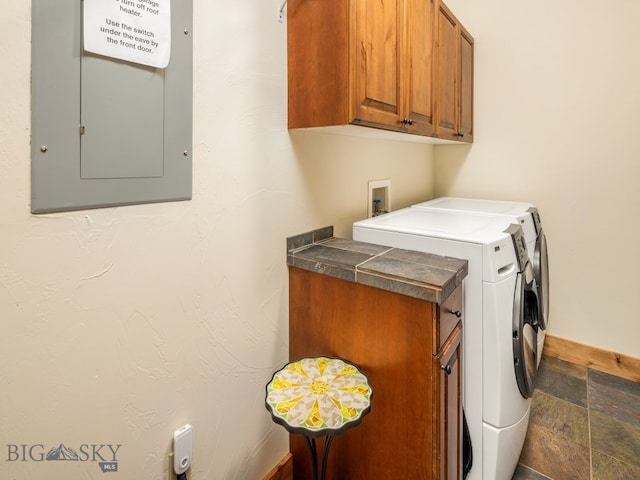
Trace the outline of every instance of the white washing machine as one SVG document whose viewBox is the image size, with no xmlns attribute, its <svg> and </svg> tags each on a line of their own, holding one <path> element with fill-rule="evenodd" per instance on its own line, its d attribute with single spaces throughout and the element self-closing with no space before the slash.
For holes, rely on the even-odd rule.
<svg viewBox="0 0 640 480">
<path fill-rule="evenodd" d="M 524 202 L 475 199 L 455 197 L 442 197 L 412 205 L 416 208 L 426 208 L 434 210 L 491 215 L 505 216 L 518 223 L 522 226 L 528 248 L 529 257 L 533 268 L 541 304 L 539 309 L 540 321 L 538 336 L 538 363 L 542 356 L 546 330 L 549 324 L 549 272 L 546 236 L 543 231 L 539 212 L 537 208 L 530 203 Z"/>
<path fill-rule="evenodd" d="M 537 367 L 537 335 L 535 326 L 538 321 L 538 301 L 533 273 L 521 227 L 505 217 L 454 213 L 415 208 L 407 208 L 357 222 L 353 226 L 353 240 L 410 249 L 469 260 L 468 274 L 463 283 L 463 402 L 473 449 L 473 465 L 467 479 L 510 480 L 515 470 L 526 434 Z"/>
</svg>

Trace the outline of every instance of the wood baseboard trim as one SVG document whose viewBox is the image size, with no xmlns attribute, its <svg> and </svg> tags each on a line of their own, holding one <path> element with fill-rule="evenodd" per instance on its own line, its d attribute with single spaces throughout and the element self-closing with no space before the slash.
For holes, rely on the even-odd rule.
<svg viewBox="0 0 640 480">
<path fill-rule="evenodd" d="M 293 469 L 292 454 L 288 452 L 283 458 L 262 480 L 293 480 Z"/>
<path fill-rule="evenodd" d="M 547 334 L 545 338 L 544 355 L 573 363 L 589 368 L 637 382 L 640 382 L 640 359 L 591 346 Z"/>
</svg>

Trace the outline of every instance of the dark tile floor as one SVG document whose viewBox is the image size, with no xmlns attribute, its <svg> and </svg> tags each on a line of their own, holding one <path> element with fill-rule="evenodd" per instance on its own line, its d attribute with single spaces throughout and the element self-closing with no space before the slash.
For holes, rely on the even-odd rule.
<svg viewBox="0 0 640 480">
<path fill-rule="evenodd" d="M 533 396 L 529 428 L 514 480 L 640 480 L 640 384 L 549 357 L 543 357 L 540 368 L 536 392 Z"/>
</svg>

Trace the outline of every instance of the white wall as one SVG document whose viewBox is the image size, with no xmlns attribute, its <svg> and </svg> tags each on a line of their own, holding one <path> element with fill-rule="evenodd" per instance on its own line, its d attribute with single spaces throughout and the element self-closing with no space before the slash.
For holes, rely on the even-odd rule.
<svg viewBox="0 0 640 480">
<path fill-rule="evenodd" d="M 226 3 L 194 0 L 194 186 L 193 201 L 112 208 L 35 216 L 30 214 L 30 0 L 0 3 L 0 203 L 0 475 L 3 479 L 104 478 L 97 465 L 91 462 L 37 462 L 23 456 L 31 447 L 35 458 L 62 443 L 78 452 L 83 444 L 122 444 L 117 454 L 119 472 L 108 474 L 115 479 L 168 479 L 172 432 L 187 421 L 195 426 L 193 480 L 258 480 L 285 455 L 289 445 L 284 430 L 272 423 L 264 406 L 264 387 L 274 370 L 287 360 L 288 320 L 285 237 L 333 223 L 339 236 L 350 236 L 350 223 L 367 215 L 367 180 L 391 178 L 393 206 L 397 208 L 433 196 L 433 147 L 423 145 L 286 131 L 286 25 L 276 22 L 280 0 L 240 0 Z"/>
<path fill-rule="evenodd" d="M 633 55 L 640 7 L 634 0 L 537 2 L 447 1 L 476 38 L 476 142 L 470 147 L 435 147 L 437 186 L 433 186 L 433 146 L 286 131 L 286 25 L 276 22 L 280 0 L 242 0 L 226 3 L 194 1 L 194 197 L 192 201 L 33 216 L 29 212 L 30 182 L 30 1 L 0 3 L 0 106 L 0 382 L 0 474 L 5 479 L 104 478 L 92 462 L 9 462 L 9 445 L 78 446 L 85 444 L 118 444 L 119 473 L 112 478 L 168 479 L 172 430 L 187 422 L 195 425 L 194 480 L 257 480 L 285 454 L 288 441 L 283 429 L 271 423 L 263 405 L 265 383 L 287 357 L 287 291 L 284 237 L 333 223 L 339 236 L 349 236 L 351 222 L 366 215 L 367 180 L 391 178 L 394 209 L 439 194 L 530 200 L 540 208 L 550 245 L 552 276 L 552 334 L 639 357 L 640 324 L 634 302 L 640 290 L 636 242 L 640 234 L 640 171 L 634 113 L 640 109 L 640 57 Z"/>
<path fill-rule="evenodd" d="M 640 110 L 640 57 L 637 53 L 640 3 L 632 0 L 599 1 L 593 0 L 528 1 L 524 2 L 446 0 L 448 4 L 475 37 L 475 142 L 472 147 L 436 147 L 436 194 L 527 200 L 539 207 L 549 244 L 551 280 L 551 334 L 640 358 L 640 320 L 637 302 L 640 290 L 638 243 L 640 236 L 640 158 L 637 117 Z"/>
</svg>

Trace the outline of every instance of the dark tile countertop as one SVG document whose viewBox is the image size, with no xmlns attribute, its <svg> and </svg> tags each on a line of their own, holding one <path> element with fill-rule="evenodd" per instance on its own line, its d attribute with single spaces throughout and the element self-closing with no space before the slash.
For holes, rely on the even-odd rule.
<svg viewBox="0 0 640 480">
<path fill-rule="evenodd" d="M 287 238 L 287 265 L 378 288 L 440 304 L 460 285 L 468 272 L 468 264 L 467 260 L 384 246 L 333 237 L 333 226 L 323 228 Z"/>
</svg>

